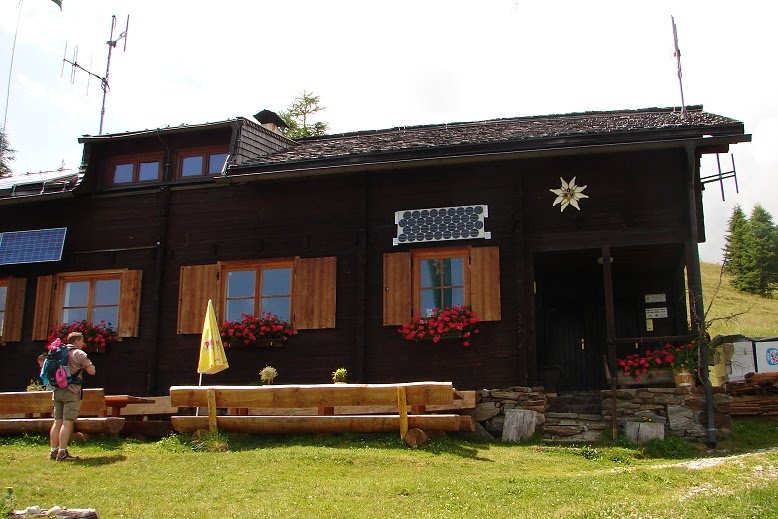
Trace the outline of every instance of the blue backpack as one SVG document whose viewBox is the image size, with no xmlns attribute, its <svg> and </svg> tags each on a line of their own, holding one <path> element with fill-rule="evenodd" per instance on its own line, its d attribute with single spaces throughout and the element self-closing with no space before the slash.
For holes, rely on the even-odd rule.
<svg viewBox="0 0 778 519">
<path fill-rule="evenodd" d="M 72 348 L 65 344 L 61 344 L 56 348 L 48 351 L 41 370 L 40 377 L 44 385 L 48 387 L 58 387 L 63 388 L 70 384 L 82 384 L 82 379 L 78 376 L 81 370 L 77 371 L 75 374 L 71 374 L 68 365 L 68 354 Z"/>
</svg>

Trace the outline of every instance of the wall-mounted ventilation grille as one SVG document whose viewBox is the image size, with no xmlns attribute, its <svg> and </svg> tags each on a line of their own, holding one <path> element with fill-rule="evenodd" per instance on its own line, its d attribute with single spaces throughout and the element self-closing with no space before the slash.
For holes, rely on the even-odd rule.
<svg viewBox="0 0 778 519">
<path fill-rule="evenodd" d="M 422 209 L 404 210 L 395 212 L 395 222 L 397 226 L 397 237 L 393 239 L 393 245 L 408 243 L 422 243 L 453 240 L 470 239 L 491 239 L 491 233 L 484 230 L 484 220 L 488 215 L 488 205 L 469 205 L 465 206 L 446 207 Z"/>
</svg>

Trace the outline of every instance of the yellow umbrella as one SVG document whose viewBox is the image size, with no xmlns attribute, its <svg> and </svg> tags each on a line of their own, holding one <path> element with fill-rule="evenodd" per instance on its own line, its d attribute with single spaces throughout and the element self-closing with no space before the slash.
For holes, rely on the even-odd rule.
<svg viewBox="0 0 778 519">
<path fill-rule="evenodd" d="M 203 327 L 198 368 L 198 373 L 203 374 L 215 374 L 229 367 L 220 335 L 217 321 L 213 305 L 209 299 Z"/>
</svg>

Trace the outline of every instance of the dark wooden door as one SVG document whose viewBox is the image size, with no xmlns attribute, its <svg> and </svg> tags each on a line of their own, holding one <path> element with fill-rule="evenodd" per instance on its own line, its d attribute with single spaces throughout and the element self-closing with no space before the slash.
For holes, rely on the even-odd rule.
<svg viewBox="0 0 778 519">
<path fill-rule="evenodd" d="M 601 304 L 587 299 L 587 301 L 562 301 L 549 303 L 545 309 L 545 333 L 544 358 L 546 366 L 558 366 L 561 372 L 556 391 L 587 391 L 605 388 L 605 381 L 602 357 L 606 350 L 604 331 L 604 317 Z"/>
</svg>

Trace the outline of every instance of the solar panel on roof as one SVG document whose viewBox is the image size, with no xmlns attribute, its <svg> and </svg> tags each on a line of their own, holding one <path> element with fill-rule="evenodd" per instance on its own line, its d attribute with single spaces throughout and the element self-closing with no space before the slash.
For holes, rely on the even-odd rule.
<svg viewBox="0 0 778 519">
<path fill-rule="evenodd" d="M 67 227 L 20 231 L 0 233 L 0 265 L 30 263 L 53 261 L 58 261 L 61 259 Z"/>
</svg>

